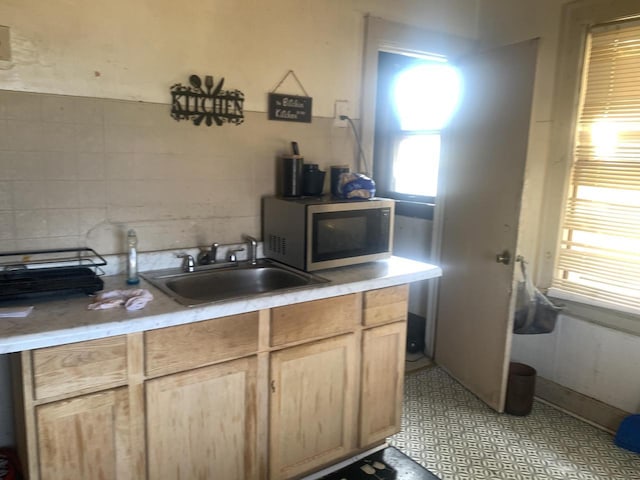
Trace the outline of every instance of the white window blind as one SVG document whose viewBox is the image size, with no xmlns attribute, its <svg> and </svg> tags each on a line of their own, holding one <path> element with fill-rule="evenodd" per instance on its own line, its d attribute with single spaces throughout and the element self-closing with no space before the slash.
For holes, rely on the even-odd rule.
<svg viewBox="0 0 640 480">
<path fill-rule="evenodd" d="M 640 24 L 630 22 L 592 28 L 590 33 L 585 58 L 581 105 L 577 121 L 573 167 L 562 228 L 562 234 L 551 293 L 556 296 L 640 314 Z"/>
</svg>

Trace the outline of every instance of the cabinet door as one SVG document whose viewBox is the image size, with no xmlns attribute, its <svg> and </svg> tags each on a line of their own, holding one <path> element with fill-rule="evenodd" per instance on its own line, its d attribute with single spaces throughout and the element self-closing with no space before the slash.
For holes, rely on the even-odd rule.
<svg viewBox="0 0 640 480">
<path fill-rule="evenodd" d="M 126 387 L 97 393 L 36 407 L 40 476 L 41 480 L 76 479 L 94 479 L 98 480 L 131 479 L 135 478 L 131 469 L 130 450 L 128 393 Z"/>
<path fill-rule="evenodd" d="M 256 466 L 256 382 L 257 362 L 255 356 L 154 379 L 146 383 L 148 478 L 155 480 L 169 479 L 174 480 L 219 479 L 253 479 L 257 477 Z"/>
<path fill-rule="evenodd" d="M 399 322 L 363 331 L 362 388 L 361 401 L 360 446 L 364 447 L 383 440 L 387 437 L 400 431 L 402 407 L 406 333 L 406 322 Z"/>
<path fill-rule="evenodd" d="M 355 335 L 349 334 L 274 352 L 271 357 L 270 453 L 270 480 L 290 478 L 349 454 L 355 447 L 355 387 L 356 353 Z"/>
</svg>

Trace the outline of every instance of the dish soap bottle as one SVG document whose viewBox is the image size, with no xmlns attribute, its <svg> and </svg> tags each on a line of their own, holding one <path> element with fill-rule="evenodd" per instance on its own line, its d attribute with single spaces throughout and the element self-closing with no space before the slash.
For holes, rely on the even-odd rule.
<svg viewBox="0 0 640 480">
<path fill-rule="evenodd" d="M 138 242 L 136 234 L 133 229 L 129 229 L 127 236 L 128 251 L 127 272 L 127 284 L 134 285 L 139 283 L 137 263 L 137 242 Z"/>
</svg>

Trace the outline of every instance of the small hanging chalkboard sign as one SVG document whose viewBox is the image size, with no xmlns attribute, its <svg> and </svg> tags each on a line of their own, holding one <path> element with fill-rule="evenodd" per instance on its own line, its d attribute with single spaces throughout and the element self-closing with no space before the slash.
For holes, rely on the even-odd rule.
<svg viewBox="0 0 640 480">
<path fill-rule="evenodd" d="M 269 95 L 268 100 L 268 119 L 273 120 L 308 123 L 312 122 L 312 97 L 309 96 L 293 71 L 290 69 L 279 83 Z M 292 75 L 297 82 L 305 96 L 275 93 L 280 86 L 289 75 Z"/>
<path fill-rule="evenodd" d="M 284 94 L 270 93 L 268 106 L 269 120 L 275 120 L 310 123 L 312 111 L 312 98 L 303 96 L 289 95 Z"/>
</svg>

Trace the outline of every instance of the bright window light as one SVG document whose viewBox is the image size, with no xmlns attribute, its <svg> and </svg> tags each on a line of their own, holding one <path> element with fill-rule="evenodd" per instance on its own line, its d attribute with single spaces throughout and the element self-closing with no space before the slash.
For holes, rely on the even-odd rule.
<svg viewBox="0 0 640 480">
<path fill-rule="evenodd" d="M 595 148 L 595 153 L 597 157 L 604 158 L 610 157 L 615 154 L 618 143 L 618 135 L 619 127 L 614 122 L 608 121 L 598 121 L 592 125 L 591 131 L 592 139 L 592 143 Z"/>
<path fill-rule="evenodd" d="M 393 167 L 393 188 L 396 192 L 410 195 L 431 196 L 435 197 L 437 192 L 437 182 L 440 151 L 440 134 L 431 134 L 429 135 L 413 135 L 402 138 L 398 143 L 395 160 Z"/>
<path fill-rule="evenodd" d="M 612 204 L 625 205 L 640 207 L 640 190 L 621 189 L 597 187 L 580 185 L 581 186 L 577 186 L 576 198 L 596 202 L 600 202 Z"/>
<path fill-rule="evenodd" d="M 461 89 L 461 80 L 457 69 L 445 63 L 427 63 L 409 68 L 398 74 L 394 88 L 395 105 L 402 130 L 438 130 L 444 128 L 455 111 L 459 101 Z"/>
</svg>

